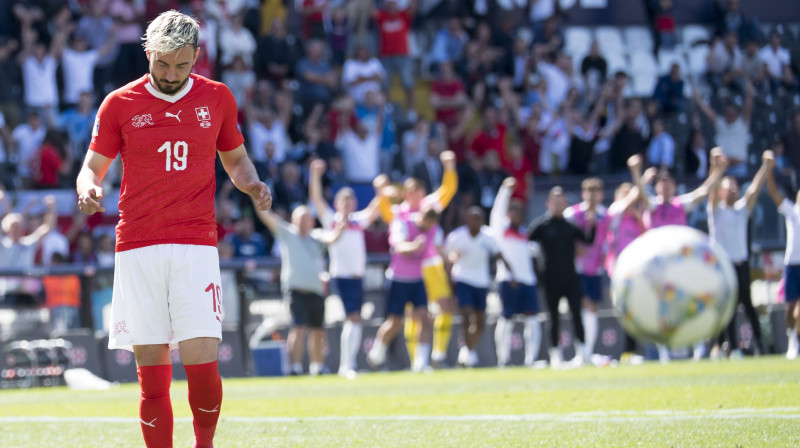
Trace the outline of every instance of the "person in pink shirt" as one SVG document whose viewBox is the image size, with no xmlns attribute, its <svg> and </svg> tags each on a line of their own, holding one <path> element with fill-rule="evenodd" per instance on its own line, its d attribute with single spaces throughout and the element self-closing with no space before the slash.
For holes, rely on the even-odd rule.
<svg viewBox="0 0 800 448">
<path fill-rule="evenodd" d="M 417 341 L 412 367 L 416 371 L 422 371 L 427 365 L 431 345 L 430 334 L 431 321 L 428 312 L 428 300 L 422 277 L 423 262 L 435 248 L 435 243 L 439 214 L 434 208 L 427 206 L 418 212 L 410 213 L 407 217 L 396 216 L 390 227 L 391 261 L 386 273 L 389 284 L 386 306 L 386 320 L 379 328 L 373 345 L 367 356 L 368 363 L 376 368 L 385 362 L 387 348 L 403 327 L 404 321 L 404 312 L 407 302 L 413 305 L 413 319 L 418 322 L 421 330 L 416 333 Z"/>
<path fill-rule="evenodd" d="M 566 219 L 588 233 L 594 222 L 598 230 L 595 234 L 595 240 L 590 244 L 578 243 L 576 261 L 576 270 L 580 277 L 584 293 L 582 311 L 582 319 L 585 330 L 584 358 L 588 360 L 592 360 L 599 327 L 597 312 L 597 306 L 603 299 L 603 289 L 604 261 L 605 257 L 604 246 L 607 209 L 602 203 L 603 199 L 603 181 L 598 178 L 587 178 L 582 183 L 582 202 L 569 207 L 563 214 Z"/>
</svg>

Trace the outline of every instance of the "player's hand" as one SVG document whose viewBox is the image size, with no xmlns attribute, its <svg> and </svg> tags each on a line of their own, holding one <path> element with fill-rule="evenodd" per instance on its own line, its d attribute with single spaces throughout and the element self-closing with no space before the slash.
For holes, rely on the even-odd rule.
<svg viewBox="0 0 800 448">
<path fill-rule="evenodd" d="M 654 167 L 651 167 L 646 170 L 645 171 L 642 176 L 642 180 L 644 184 L 648 184 L 649 183 L 658 176 L 658 168 Z"/>
<path fill-rule="evenodd" d="M 769 169 L 770 168 L 774 167 L 775 163 L 774 152 L 771 150 L 765 150 L 763 154 L 762 155 L 762 163 L 766 165 Z"/>
<path fill-rule="evenodd" d="M 440 154 L 440 161 L 442 162 L 443 166 L 446 171 L 451 171 L 455 170 L 456 166 L 456 157 L 453 151 L 448 150 L 444 151 Z"/>
<path fill-rule="evenodd" d="M 243 190 L 246 193 L 251 197 L 258 211 L 265 211 L 270 209 L 272 204 L 272 196 L 269 188 L 265 183 L 258 181 L 254 181 L 247 185 Z"/>
<path fill-rule="evenodd" d="M 311 162 L 310 166 L 310 170 L 313 176 L 317 177 L 321 177 L 326 172 L 327 166 L 326 162 L 322 159 L 316 159 Z"/>
<path fill-rule="evenodd" d="M 100 203 L 103 197 L 103 189 L 98 186 L 94 186 L 79 194 L 78 200 L 78 206 L 81 211 L 87 215 L 91 215 L 97 212 L 105 212 L 106 210 Z"/>
<path fill-rule="evenodd" d="M 383 189 L 389 185 L 389 177 L 384 174 L 379 174 L 373 181 L 373 187 L 377 194 L 383 194 Z"/>
<path fill-rule="evenodd" d="M 503 180 L 502 187 L 512 191 L 516 189 L 517 184 L 517 180 L 513 177 L 509 177 Z"/>
<path fill-rule="evenodd" d="M 627 164 L 630 170 L 631 169 L 641 169 L 641 168 L 643 164 L 643 159 L 641 155 L 640 154 L 636 154 L 627 159 Z"/>
<path fill-rule="evenodd" d="M 510 285 L 513 289 L 517 289 L 519 285 L 519 283 L 512 277 L 510 280 Z"/>
<path fill-rule="evenodd" d="M 413 241 L 414 245 L 416 246 L 416 250 L 420 250 L 425 244 L 427 239 L 426 239 L 425 235 L 418 235 Z"/>
</svg>

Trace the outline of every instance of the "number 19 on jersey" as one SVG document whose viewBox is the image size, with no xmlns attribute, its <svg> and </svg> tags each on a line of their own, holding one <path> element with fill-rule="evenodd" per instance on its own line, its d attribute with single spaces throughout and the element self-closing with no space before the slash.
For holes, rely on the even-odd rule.
<svg viewBox="0 0 800 448">
<path fill-rule="evenodd" d="M 171 169 L 178 171 L 186 170 L 188 150 L 188 144 L 184 141 L 177 141 L 173 144 L 169 141 L 165 141 L 158 150 L 159 153 L 166 152 L 166 160 L 165 171 L 171 171 Z"/>
</svg>

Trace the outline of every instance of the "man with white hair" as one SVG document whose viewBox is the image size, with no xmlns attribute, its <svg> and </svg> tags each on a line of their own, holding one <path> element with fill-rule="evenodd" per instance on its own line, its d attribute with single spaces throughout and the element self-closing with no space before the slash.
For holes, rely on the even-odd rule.
<svg viewBox="0 0 800 448">
<path fill-rule="evenodd" d="M 115 278 L 112 305 L 112 326 L 108 348 L 133 350 L 141 391 L 139 414 L 144 441 L 148 447 L 172 446 L 173 417 L 169 391 L 172 374 L 170 344 L 178 346 L 187 377 L 190 407 L 194 417 L 194 447 L 212 447 L 222 399 L 222 387 L 217 364 L 218 345 L 221 339 L 222 299 L 214 205 L 216 154 L 236 187 L 253 198 L 257 211 L 269 210 L 272 200 L 268 186 L 260 180 L 243 144 L 234 97 L 225 85 L 190 73 L 199 55 L 198 44 L 199 26 L 193 18 L 171 10 L 158 16 L 148 27 L 143 40 L 149 64 L 149 73 L 108 95 L 98 111 L 88 152 L 77 179 L 78 207 L 85 213 L 105 212 L 101 182 L 113 159 L 120 154 L 124 172 L 119 205 L 120 217 L 116 230 Z"/>
</svg>

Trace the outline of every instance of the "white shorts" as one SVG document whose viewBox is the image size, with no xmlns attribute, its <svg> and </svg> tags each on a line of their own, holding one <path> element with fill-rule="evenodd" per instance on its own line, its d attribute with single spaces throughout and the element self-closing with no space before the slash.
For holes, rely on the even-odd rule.
<svg viewBox="0 0 800 448">
<path fill-rule="evenodd" d="M 172 244 L 164 244 L 143 247 L 116 253 L 112 305 L 112 324 L 109 337 L 109 349 L 123 349 L 132 350 L 132 345 L 169 344 L 175 349 L 178 342 L 199 337 L 214 337 L 222 340 L 221 324 L 222 314 L 221 281 L 217 248 L 211 246 Z"/>
</svg>

